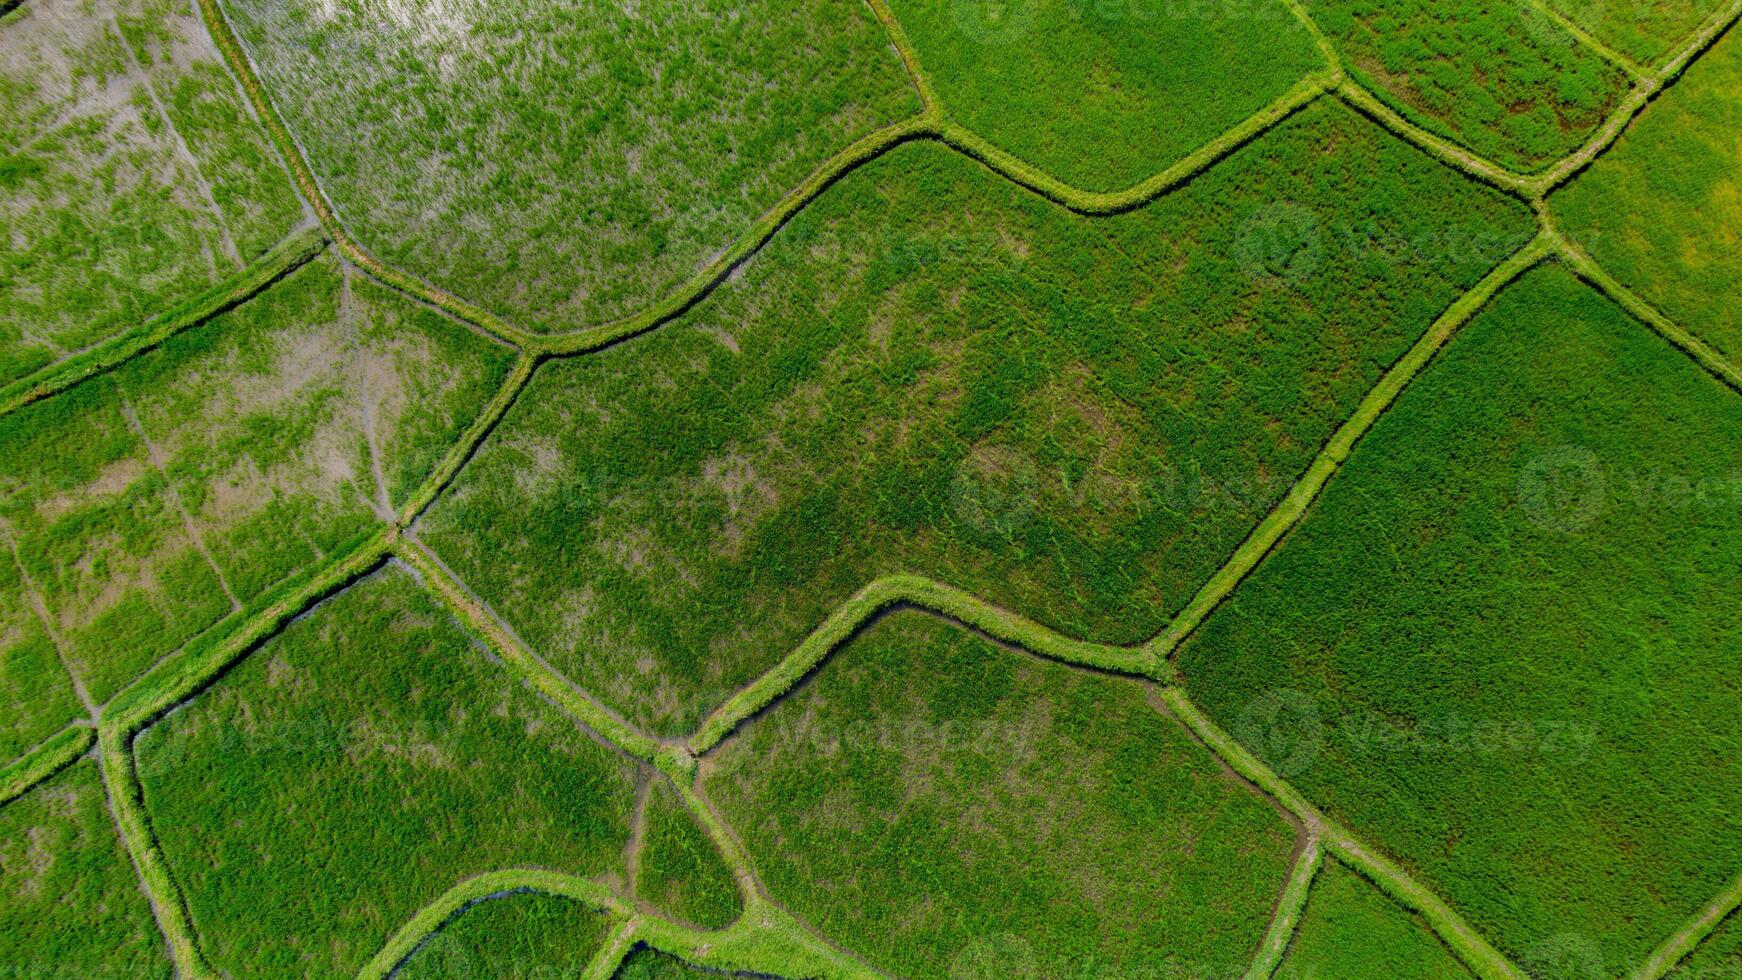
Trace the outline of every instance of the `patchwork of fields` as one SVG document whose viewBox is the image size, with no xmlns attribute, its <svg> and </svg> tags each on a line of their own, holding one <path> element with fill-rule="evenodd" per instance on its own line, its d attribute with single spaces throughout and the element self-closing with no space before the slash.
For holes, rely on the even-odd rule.
<svg viewBox="0 0 1742 980">
<path fill-rule="evenodd" d="M 1190 5 L 1133 0 L 511 0 L 0 0 L 0 976 L 362 977 L 1539 978 L 1736 976 L 1742 959 L 1742 145 L 1742 0 L 1295 0 Z"/>
</svg>

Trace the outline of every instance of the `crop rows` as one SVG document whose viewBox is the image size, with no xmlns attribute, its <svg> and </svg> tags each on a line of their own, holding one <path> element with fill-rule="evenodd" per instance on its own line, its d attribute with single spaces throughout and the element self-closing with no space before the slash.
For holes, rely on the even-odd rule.
<svg viewBox="0 0 1742 980">
<path fill-rule="evenodd" d="M 77 721 L 4 769 L 0 802 L 10 802 L 77 763 L 95 744 L 107 793 L 178 969 L 186 976 L 213 975 L 144 803 L 134 741 L 155 722 L 197 695 L 295 618 L 393 560 L 414 570 L 431 595 L 489 646 L 511 672 L 619 749 L 671 777 L 682 801 L 735 873 L 745 912 L 723 930 L 700 930 L 648 914 L 587 879 L 544 871 L 507 869 L 469 878 L 417 912 L 370 960 L 364 975 L 384 975 L 473 899 L 514 888 L 567 897 L 607 914 L 612 926 L 587 975 L 606 977 L 641 942 L 709 967 L 786 974 L 875 975 L 867 965 L 820 940 L 768 896 L 736 836 L 694 788 L 698 759 L 714 752 L 752 717 L 776 703 L 882 611 L 912 606 L 1057 661 L 1156 681 L 1168 710 L 1213 752 L 1293 814 L 1309 836 L 1253 972 L 1264 976 L 1277 965 L 1325 854 L 1354 869 L 1424 920 L 1475 974 L 1489 978 L 1524 974 L 1431 890 L 1315 806 L 1202 712 L 1177 684 L 1171 655 L 1298 523 L 1365 434 L 1445 344 L 1506 285 L 1554 257 L 1732 388 L 1740 387 L 1737 366 L 1615 280 L 1556 229 L 1542 201 L 1606 150 L 1638 114 L 1734 22 L 1742 6 L 1733 2 L 1651 69 L 1637 66 L 1579 30 L 1578 43 L 1629 69 L 1634 87 L 1584 145 L 1532 175 L 1486 161 L 1397 113 L 1334 62 L 1196 153 L 1122 192 L 1084 192 L 1023 162 L 947 116 L 919 68 L 920 60 L 881 0 L 871 2 L 912 74 L 924 108 L 919 115 L 867 136 L 829 160 L 677 290 L 641 313 L 569 333 L 535 334 L 373 258 L 341 225 L 214 0 L 199 0 L 206 22 L 322 225 L 322 233 L 296 236 L 218 287 L 80 355 L 8 387 L 0 411 L 9 413 L 100 373 L 235 305 L 311 259 L 329 238 L 348 261 L 388 285 L 518 347 L 519 357 L 491 399 L 384 528 L 358 535 L 320 563 L 250 599 L 243 609 L 128 683 L 88 721 Z M 810 203 L 847 174 L 905 142 L 933 140 L 978 161 L 1018 185 L 1084 214 L 1121 214 L 1167 193 L 1323 98 L 1338 100 L 1445 162 L 1536 207 L 1539 234 L 1454 302 L 1385 374 L 1318 452 L 1282 500 L 1158 635 L 1133 647 L 1091 643 L 1065 636 L 946 584 L 911 575 L 879 578 L 837 608 L 779 663 L 727 699 L 684 740 L 665 740 L 643 733 L 526 648 L 410 530 L 514 405 L 543 359 L 594 351 L 668 322 L 696 305 Z M 1638 975 L 1662 976 L 1742 900 L 1741 884 L 1728 889 L 1661 947 Z M 1332 58 L 1336 49 L 1290 4 Z"/>
</svg>

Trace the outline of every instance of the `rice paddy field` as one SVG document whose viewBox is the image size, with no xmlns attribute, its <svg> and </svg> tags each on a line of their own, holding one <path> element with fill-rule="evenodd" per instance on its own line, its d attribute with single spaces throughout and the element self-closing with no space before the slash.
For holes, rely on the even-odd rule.
<svg viewBox="0 0 1742 980">
<path fill-rule="evenodd" d="M 0 0 L 0 980 L 173 978 L 1193 980 L 1717 980 L 1742 976 L 1742 147 L 1742 0 L 500 0 Z"/>
</svg>

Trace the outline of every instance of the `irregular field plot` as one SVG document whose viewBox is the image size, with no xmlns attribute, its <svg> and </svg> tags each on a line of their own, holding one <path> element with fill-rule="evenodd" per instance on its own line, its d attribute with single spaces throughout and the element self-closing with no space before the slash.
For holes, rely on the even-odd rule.
<svg viewBox="0 0 1742 980">
<path fill-rule="evenodd" d="M 860 136 L 919 108 L 883 30 L 861 0 L 686 0 L 641 6 L 604 0 L 227 0 L 239 33 L 345 223 L 378 256 L 538 329 L 576 327 L 630 314 L 670 292 L 827 158 Z"/>
<path fill-rule="evenodd" d="M 12 551 L 0 552 L 0 765 L 15 758 L 53 734 L 70 721 L 86 714 L 52 641 L 31 603 Z"/>
<path fill-rule="evenodd" d="M 285 171 L 265 141 L 187 0 L 54 0 L 24 3 L 0 32 L 0 229 L 0 369 L 0 383 L 19 377 L 144 319 L 203 289 L 261 255 L 303 219 Z"/>
<path fill-rule="evenodd" d="M 643 844 L 634 885 L 636 898 L 659 909 L 664 915 L 707 928 L 719 928 L 728 924 L 742 912 L 742 901 L 732 872 L 684 804 L 676 790 L 664 779 L 653 780 L 646 804 Z"/>
<path fill-rule="evenodd" d="M 271 640 L 195 700 L 146 731 L 137 741 L 140 775 L 153 825 L 213 965 L 234 976 L 329 976 L 353 974 L 406 919 L 465 877 L 509 867 L 544 867 L 621 882 L 635 780 L 634 766 L 519 684 L 450 620 L 409 575 L 392 567 L 330 600 Z"/>
<path fill-rule="evenodd" d="M 1421 919 L 1393 902 L 1370 882 L 1338 861 L 1327 859 L 1313 885 L 1311 894 L 1286 956 L 1275 976 L 1280 980 L 1327 980 L 1331 978 L 1386 978 L 1390 980 L 1466 980 L 1472 976 Z"/>
<path fill-rule="evenodd" d="M 566 897 L 533 892 L 516 892 L 488 898 L 466 908 L 410 955 L 393 975 L 398 980 L 463 980 L 476 977 L 497 980 L 542 980 L 582 976 L 590 959 L 604 943 L 610 926 L 609 917 Z"/>
<path fill-rule="evenodd" d="M 1489 3 L 1484 0 L 1306 0 L 1309 13 L 1339 48 L 1351 67 L 1386 102 L 1428 130 L 1460 142 L 1497 163 L 1524 172 L 1540 169 L 1577 149 L 1607 116 L 1627 90 L 1627 76 L 1527 3 Z"/>
<path fill-rule="evenodd" d="M 95 763 L 83 760 L 0 808 L 0 962 L 3 975 L 42 980 L 49 978 L 168 978 L 172 966 L 133 866 L 118 840 Z"/>
<path fill-rule="evenodd" d="M 1125 644 L 1151 636 L 1246 535 L 1385 369 L 1448 303 L 1530 234 L 1525 212 L 1335 105 L 1311 108 L 1175 194 L 1122 217 L 1088 219 L 1025 192 L 933 143 L 907 145 L 848 176 L 801 214 L 693 313 L 644 337 L 584 358 L 546 364 L 426 523 L 427 540 L 540 651 L 577 682 L 662 735 L 689 731 L 705 709 L 773 664 L 836 606 L 874 577 L 901 570 L 934 576 L 1075 635 Z"/>
<path fill-rule="evenodd" d="M 1648 63 L 1668 54 L 1708 19 L 1719 12 L 1726 5 L 1723 0 L 1545 0 L 1549 6 L 1586 31 L 1639 62 Z"/>
<path fill-rule="evenodd" d="M 508 354 L 449 321 L 341 271 L 330 259 L 310 264 L 238 308 L 66 393 L 0 418 L 0 524 L 71 663 L 95 699 L 104 700 L 164 653 L 300 569 L 313 567 L 335 549 L 368 530 L 430 470 L 507 371 Z"/>
<path fill-rule="evenodd" d="M 884 619 L 835 655 L 809 683 L 745 726 L 703 764 L 706 789 L 744 840 L 763 882 L 778 901 L 879 968 L 910 976 L 1096 976 L 1190 961 L 1201 975 L 1237 975 L 1254 953 L 1286 874 L 1296 831 L 1247 786 L 1222 769 L 1167 716 L 1145 684 L 1075 670 L 994 646 L 969 632 L 919 613 L 901 612 Z"/>
<path fill-rule="evenodd" d="M 1742 862 L 1742 721 L 1734 710 L 1742 679 L 1736 555 L 1742 552 L 1742 400 L 1557 265 L 1531 271 L 1466 328 L 1371 431 L 1298 528 L 1207 623 L 1179 659 L 1188 690 L 1209 713 L 1314 800 L 1409 868 L 1503 950 L 1526 964 L 1555 952 L 1563 935 L 1585 936 L 1603 976 L 1628 971 L 1732 879 Z"/>
<path fill-rule="evenodd" d="M 1742 32 L 1734 28 L 1645 110 L 1614 147 L 1550 202 L 1562 227 L 1617 279 L 1738 363 L 1742 363 L 1742 147 Z"/>
<path fill-rule="evenodd" d="M 1282 95 L 1310 71 L 1326 67 L 1310 36 L 1281 3 L 1226 4 L 1205 17 L 1206 7 L 1132 0 L 1038 0 L 1022 3 L 940 2 L 936 0 L 892 0 L 890 7 L 916 49 L 921 68 L 949 112 L 968 127 L 1017 156 L 1074 185 L 1093 190 L 1118 190 L 1159 172 Z"/>
</svg>

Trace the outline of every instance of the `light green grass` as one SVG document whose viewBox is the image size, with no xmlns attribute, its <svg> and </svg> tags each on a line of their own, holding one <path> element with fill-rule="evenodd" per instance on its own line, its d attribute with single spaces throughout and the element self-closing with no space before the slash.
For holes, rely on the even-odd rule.
<svg viewBox="0 0 1742 980">
<path fill-rule="evenodd" d="M 1310 36 L 1281 2 L 1214 5 L 1153 3 L 1146 0 L 1035 0 L 1017 3 L 891 0 L 889 7 L 915 50 L 921 71 L 950 115 L 998 146 L 1064 182 L 1092 192 L 1124 189 L 1163 169 L 1280 96 L 1310 71 L 1326 67 Z"/>
<path fill-rule="evenodd" d="M 401 980 L 468 980 L 487 977 L 496 980 L 553 980 L 580 975 L 609 932 L 610 917 L 570 898 L 533 892 L 515 892 L 487 898 L 467 907 L 415 951 L 393 975 Z"/>
<path fill-rule="evenodd" d="M 636 897 L 668 916 L 706 928 L 720 928 L 735 920 L 744 908 L 732 870 L 685 807 L 677 791 L 664 779 L 652 780 L 644 818 L 643 841 L 634 885 Z"/>
<path fill-rule="evenodd" d="M 1701 23 L 1722 9 L 1727 0 L 1545 0 L 1546 4 L 1575 25 L 1619 49 L 1622 53 L 1642 63 L 1655 61 L 1669 52 L 1676 44 L 1695 32 Z"/>
<path fill-rule="evenodd" d="M 1455 140 L 1504 167 L 1525 173 L 1539 169 L 1579 148 L 1627 92 L 1626 73 L 1575 41 L 1564 29 L 1525 1 L 1487 4 L 1481 0 L 1309 0 L 1306 9 L 1339 49 L 1348 68 L 1397 110 L 1435 134 Z"/>
<path fill-rule="evenodd" d="M 124 330 L 235 273 L 289 233 L 303 218 L 286 175 L 186 0 L 89 0 L 22 5 L 0 37 L 0 224 L 9 234 L 0 235 L 0 383 L 10 382 Z"/>
<path fill-rule="evenodd" d="M 570 329 L 623 317 L 658 300 L 740 235 L 790 187 L 856 138 L 918 110 L 918 103 L 880 26 L 860 0 L 758 0 L 749 4 L 694 0 L 645 8 L 599 0 L 386 3 L 381 0 L 233 0 L 224 6 L 342 221 L 375 256 L 535 329 Z"/>
<path fill-rule="evenodd" d="M 1530 235 L 1524 208 L 1438 164 L 1342 107 L 1320 104 L 1304 111 L 1174 194 L 1126 215 L 1086 218 L 1018 189 L 934 143 L 905 146 L 842 179 L 691 314 L 648 335 L 585 358 L 547 363 L 421 528 L 428 543 L 543 656 L 634 722 L 661 734 L 685 734 L 711 706 L 773 665 L 850 596 L 881 575 L 916 571 L 1076 638 L 1128 645 L 1159 631 L 1277 501 L 1363 394 L 1449 304 Z"/>
<path fill-rule="evenodd" d="M 433 468 L 508 370 L 509 354 L 448 320 L 340 270 L 330 258 L 301 268 L 232 310 L 70 390 L 0 417 L 0 453 L 10 461 L 0 480 L 0 511 L 75 671 L 98 702 L 106 699 L 153 661 L 286 578 L 319 565 L 340 545 L 378 524 Z"/>
<path fill-rule="evenodd" d="M 1472 976 L 1420 920 L 1391 901 L 1383 892 L 1338 860 L 1326 861 L 1315 882 L 1291 946 L 1275 977 L 1279 980 L 1327 980 L 1369 977 L 1390 980 L 1466 980 Z"/>
<path fill-rule="evenodd" d="M 105 806 L 104 792 L 93 763 L 79 762 L 0 809 L 0 976 L 49 980 L 88 978 L 95 980 L 140 980 L 170 977 L 171 966 L 147 902 Z"/>
<path fill-rule="evenodd" d="M 1728 775 L 1742 738 L 1725 692 L 1737 684 L 1735 625 L 1722 613 L 1739 594 L 1726 557 L 1738 549 L 1742 402 L 1684 355 L 1553 264 L 1528 273 L 1471 322 L 1369 433 L 1302 522 L 1185 646 L 1178 663 L 1193 699 L 1316 804 L 1400 863 L 1527 970 L 1570 954 L 1592 959 L 1611 975 L 1631 968 L 1731 882 L 1739 862 L 1737 781 Z"/>
<path fill-rule="evenodd" d="M 875 967 L 906 976 L 1096 976 L 1172 965 L 1212 976 L 1240 972 L 1255 952 L 1288 874 L 1295 829 L 1249 787 L 1224 770 L 1165 713 L 1143 682 L 1093 674 L 1007 650 L 924 613 L 897 611 L 836 653 L 807 684 L 744 726 L 703 764 L 703 785 L 743 840 L 770 895 Z"/>
<path fill-rule="evenodd" d="M 208 690 L 139 737 L 137 749 L 145 802 L 168 866 L 177 878 L 208 961 L 234 976 L 327 976 L 354 973 L 407 918 L 464 877 L 506 866 L 541 866 L 620 880 L 634 781 L 633 765 L 512 680 L 401 571 L 390 570 L 350 588 L 270 640 Z"/>
<path fill-rule="evenodd" d="M 1550 202 L 1561 228 L 1618 280 L 1718 350 L 1734 364 L 1742 365 L 1742 166 L 1737 165 L 1742 149 L 1742 101 L 1736 94 L 1742 83 L 1742 33 L 1733 28 L 1648 107 L 1612 148 Z"/>
</svg>

